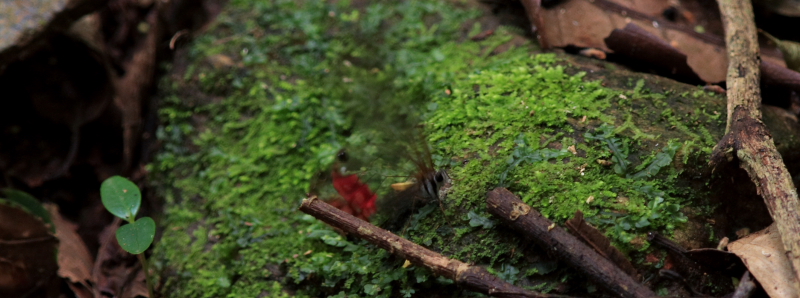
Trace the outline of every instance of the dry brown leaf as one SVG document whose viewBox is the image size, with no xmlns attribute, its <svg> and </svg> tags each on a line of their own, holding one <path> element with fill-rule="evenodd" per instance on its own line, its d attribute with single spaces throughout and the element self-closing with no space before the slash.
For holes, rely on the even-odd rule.
<svg viewBox="0 0 800 298">
<path fill-rule="evenodd" d="M 564 1 L 560 4 L 549 8 L 540 10 L 541 17 L 546 25 L 539 29 L 543 38 L 547 40 L 548 45 L 552 47 L 564 47 L 569 45 L 596 48 L 611 52 L 602 40 L 615 29 L 624 28 L 628 23 L 635 22 L 641 27 L 649 26 L 637 19 L 648 18 L 652 15 L 657 15 L 671 4 L 665 0 L 637 1 L 619 1 L 626 3 L 616 4 L 618 12 L 607 11 L 602 7 L 594 3 L 598 1 L 578 0 Z"/>
<path fill-rule="evenodd" d="M 123 250 L 119 245 L 115 237 L 116 231 L 121 223 L 121 219 L 115 218 L 114 222 L 109 225 L 100 233 L 99 238 L 101 244 L 93 270 L 93 278 L 96 282 L 94 295 L 99 298 L 103 295 L 124 298 L 149 297 L 141 265 L 135 256 Z"/>
<path fill-rule="evenodd" d="M 776 226 L 774 223 L 767 228 L 751 234 L 746 237 L 733 242 L 728 245 L 728 249 L 742 259 L 753 276 L 758 280 L 769 296 L 773 298 L 794 297 L 800 297 L 800 289 L 798 289 L 798 282 L 794 276 L 791 263 L 786 256 L 784 247 Z"/>
<path fill-rule="evenodd" d="M 701 80 L 687 62 L 687 56 L 657 36 L 632 23 L 630 23 L 622 29 L 614 29 L 608 37 L 604 39 L 605 43 L 617 53 L 638 61 L 642 61 L 652 66 L 661 68 L 667 71 L 673 75 L 681 77 L 689 81 Z"/>
<path fill-rule="evenodd" d="M 536 11 L 532 11 L 533 3 L 524 3 L 529 16 L 532 20 L 542 19 L 537 24 L 541 44 L 546 47 L 561 47 L 570 46 L 597 48 L 609 52 L 616 52 L 624 49 L 620 47 L 613 48 L 604 41 L 616 29 L 622 29 L 630 24 L 638 27 L 663 41 L 667 45 L 686 56 L 685 62 L 703 81 L 715 83 L 725 81 L 727 71 L 727 57 L 724 47 L 724 40 L 719 36 L 695 32 L 693 27 L 688 24 L 676 23 L 665 19 L 660 15 L 667 9 L 673 7 L 675 1 L 663 0 L 570 0 L 546 9 L 540 8 Z M 782 59 L 764 54 L 763 59 L 782 65 Z M 628 42 L 623 46 L 631 46 Z M 540 16 L 533 16 L 536 12 Z M 650 51 L 644 48 L 639 50 Z"/>
<path fill-rule="evenodd" d="M 148 291 L 146 283 L 146 278 L 143 270 L 136 270 L 136 277 L 130 282 L 128 286 L 123 289 L 123 292 L 120 298 L 130 298 L 145 297 L 149 297 Z"/>
<path fill-rule="evenodd" d="M 24 294 L 50 283 L 57 270 L 57 265 L 55 256 L 57 241 L 50 233 L 48 226 L 39 218 L 20 208 L 3 203 L 6 200 L 0 200 L 0 241 L 0 291 L 3 297 L 13 297 Z"/>
<path fill-rule="evenodd" d="M 58 257 L 58 275 L 69 280 L 70 286 L 78 297 L 91 297 L 91 284 L 93 283 L 91 273 L 93 266 L 93 259 L 86 245 L 82 239 L 77 233 L 77 225 L 62 218 L 59 212 L 57 205 L 48 203 L 44 206 L 49 212 L 56 229 L 56 236 L 59 240 Z M 90 296 L 84 296 L 87 292 Z"/>
<path fill-rule="evenodd" d="M 590 245 L 593 249 L 616 265 L 630 276 L 639 279 L 638 273 L 625 255 L 612 245 L 610 241 L 605 235 L 595 228 L 586 223 L 584 220 L 582 212 L 578 210 L 573 218 L 569 220 L 565 223 L 566 225 L 572 233 L 577 235 L 581 240 Z"/>
</svg>

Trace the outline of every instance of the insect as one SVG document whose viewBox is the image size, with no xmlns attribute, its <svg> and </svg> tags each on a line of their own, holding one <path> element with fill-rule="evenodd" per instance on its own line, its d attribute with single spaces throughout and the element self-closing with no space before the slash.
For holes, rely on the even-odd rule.
<svg viewBox="0 0 800 298">
<path fill-rule="evenodd" d="M 409 127 L 395 122 L 387 126 L 376 124 L 382 121 L 375 121 L 372 126 L 364 124 L 355 129 L 360 133 L 352 138 L 355 142 L 350 144 L 350 151 L 339 150 L 331 172 L 319 174 L 312 184 L 311 192 L 337 208 L 364 220 L 371 221 L 389 230 L 397 231 L 407 225 L 409 217 L 413 212 L 433 201 L 439 201 L 440 208 L 444 211 L 439 193 L 443 186 L 449 182 L 449 177 L 445 170 L 436 170 L 431 151 L 418 126 L 405 130 L 400 127 Z M 393 184 L 394 192 L 388 188 L 391 177 L 408 177 L 408 182 Z M 406 175 L 397 176 L 398 172 Z M 414 117 L 404 117 L 408 120 Z M 350 158 L 351 152 L 354 158 Z"/>
<path fill-rule="evenodd" d="M 347 169 L 344 165 L 348 159 L 348 155 L 344 150 L 340 150 L 336 158 L 337 160 L 330 173 L 330 179 L 321 179 L 319 176 L 312 187 L 311 193 L 317 194 L 324 193 L 324 188 L 321 184 L 328 184 L 333 186 L 339 196 L 334 196 L 330 191 L 324 194 L 328 198 L 324 200 L 333 206 L 352 215 L 369 222 L 371 216 L 376 213 L 376 206 L 377 196 L 361 178 L 358 173 L 348 173 Z"/>
<path fill-rule="evenodd" d="M 333 185 L 336 190 L 344 199 L 347 204 L 337 208 L 342 210 L 367 221 L 376 211 L 376 207 L 377 195 L 371 191 L 368 185 L 362 182 L 357 174 L 344 174 L 342 170 L 335 168 L 332 172 Z M 347 155 L 345 151 L 340 151 L 337 155 L 337 159 L 342 162 L 347 161 Z"/>
<path fill-rule="evenodd" d="M 410 183 L 396 184 L 392 186 L 397 191 L 389 195 L 378 201 L 378 210 L 380 214 L 384 215 L 385 220 L 381 223 L 382 227 L 392 231 L 399 231 L 406 224 L 409 216 L 417 209 L 434 201 L 438 201 L 441 211 L 445 214 L 440 195 L 439 193 L 443 186 L 450 182 L 450 178 L 445 170 L 437 170 L 433 161 L 431 153 L 427 143 L 421 138 L 414 138 L 408 146 L 408 158 L 413 162 L 417 169 Z"/>
</svg>

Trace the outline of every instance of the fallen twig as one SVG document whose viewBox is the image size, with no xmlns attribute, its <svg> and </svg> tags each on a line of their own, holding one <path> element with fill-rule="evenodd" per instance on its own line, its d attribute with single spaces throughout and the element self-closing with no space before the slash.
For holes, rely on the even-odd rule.
<svg viewBox="0 0 800 298">
<path fill-rule="evenodd" d="M 556 225 L 537 211 L 528 206 L 505 188 L 497 188 L 487 194 L 487 201 L 489 212 L 500 218 L 509 226 L 523 233 L 525 237 L 546 249 L 571 266 L 582 272 L 599 285 L 616 294 L 623 297 L 656 297 L 657 295 L 647 288 L 637 282 L 610 261 L 600 255 L 588 246 Z"/>
<path fill-rule="evenodd" d="M 573 218 L 565 222 L 566 227 L 577 237 L 590 246 L 599 254 L 610 261 L 630 276 L 638 280 L 640 276 L 635 268 L 628 258 L 611 243 L 610 239 L 605 236 L 601 231 L 590 225 L 585 220 L 582 212 L 578 210 Z"/>
<path fill-rule="evenodd" d="M 715 165 L 738 158 L 741 167 L 745 169 L 756 186 L 759 193 L 763 198 L 773 219 L 776 223 L 787 255 L 791 261 L 796 281 L 800 281 L 800 201 L 791 176 L 775 146 L 771 136 L 761 119 L 759 107 L 761 100 L 760 87 L 759 52 L 752 6 L 749 0 L 720 0 L 719 4 L 724 26 L 729 61 L 727 77 L 728 115 L 726 134 L 713 151 L 710 164 Z"/>
<path fill-rule="evenodd" d="M 415 265 L 425 267 L 431 270 L 436 274 L 453 280 L 458 284 L 468 289 L 495 297 L 534 297 L 549 298 L 566 296 L 544 294 L 523 289 L 506 282 L 490 273 L 482 267 L 470 265 L 454 259 L 450 259 L 423 247 L 344 212 L 312 196 L 311 198 L 304 199 L 299 209 L 334 227 L 366 240 L 391 253 L 406 259 Z"/>
</svg>

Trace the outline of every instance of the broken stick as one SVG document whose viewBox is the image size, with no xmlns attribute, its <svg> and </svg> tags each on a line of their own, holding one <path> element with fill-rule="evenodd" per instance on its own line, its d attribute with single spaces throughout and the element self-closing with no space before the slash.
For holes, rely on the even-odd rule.
<svg viewBox="0 0 800 298">
<path fill-rule="evenodd" d="M 425 267 L 431 270 L 436 274 L 453 280 L 458 284 L 468 289 L 495 297 L 534 297 L 549 298 L 566 296 L 544 294 L 523 289 L 506 282 L 490 273 L 484 268 L 467 264 L 460 261 L 448 258 L 362 220 L 344 212 L 312 196 L 311 198 L 304 199 L 299 209 L 334 227 L 366 240 L 391 253 L 406 259 L 415 265 Z"/>
<path fill-rule="evenodd" d="M 597 284 L 622 297 L 638 298 L 645 297 L 654 297 L 658 296 L 646 287 L 638 283 L 618 267 L 585 244 L 530 207 L 505 188 L 497 188 L 487 194 L 487 203 L 489 212 L 502 219 L 505 224 L 520 232 L 530 240 L 544 248 L 568 264 L 586 275 Z"/>
<path fill-rule="evenodd" d="M 710 164 L 715 165 L 731 161 L 734 157 L 738 158 L 740 167 L 744 168 L 756 186 L 778 228 L 785 251 L 793 267 L 795 284 L 800 284 L 800 201 L 791 176 L 775 146 L 770 133 L 762 121 L 759 107 L 761 103 L 759 59 L 759 50 L 751 2 L 747 0 L 720 0 L 719 5 L 724 26 L 729 63 L 727 76 L 728 116 L 725 136 L 719 142 L 712 153 Z"/>
</svg>

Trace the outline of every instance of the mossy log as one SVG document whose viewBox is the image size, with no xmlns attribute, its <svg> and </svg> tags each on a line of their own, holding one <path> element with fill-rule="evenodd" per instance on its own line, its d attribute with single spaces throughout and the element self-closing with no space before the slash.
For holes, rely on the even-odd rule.
<svg viewBox="0 0 800 298">
<path fill-rule="evenodd" d="M 446 167 L 454 182 L 440 206 L 416 206 L 407 237 L 431 250 L 501 272 L 518 286 L 585 296 L 591 284 L 572 270 L 558 270 L 558 264 L 509 229 L 492 223 L 485 204 L 485 193 L 499 185 L 503 174 L 506 186 L 555 223 L 561 223 L 581 209 L 589 223 L 601 216 L 632 217 L 667 212 L 617 234 L 615 222 L 600 222 L 599 227 L 638 264 L 643 275 L 655 275 L 656 265 L 641 261 L 646 254 L 660 254 L 656 249 L 645 251 L 647 229 L 658 230 L 687 248 L 716 247 L 718 237 L 733 237 L 743 226 L 755 231 L 770 224 L 770 216 L 745 172 L 734 165 L 714 169 L 707 164 L 712 147 L 725 135 L 725 97 L 661 77 L 622 70 L 612 63 L 565 55 L 536 53 L 535 45 L 501 27 L 480 26 L 470 15 L 453 15 L 456 9 L 443 2 L 420 3 L 380 4 L 391 11 L 396 26 L 430 27 L 414 15 L 439 14 L 443 24 L 421 36 L 417 29 L 403 31 L 363 29 L 351 20 L 351 6 L 333 12 L 328 6 L 240 7 L 222 15 L 224 20 L 259 19 L 267 24 L 293 16 L 323 16 L 314 28 L 329 28 L 334 34 L 296 35 L 297 31 L 252 22 L 241 27 L 219 24 L 207 38 L 198 39 L 192 54 L 179 57 L 166 90 L 163 133 L 158 137 L 167 145 L 152 166 L 153 181 L 166 197 L 163 235 L 152 258 L 164 267 L 164 293 L 176 297 L 256 296 L 298 290 L 299 295 L 399 295 L 415 291 L 419 295 L 455 289 L 419 270 L 403 268 L 401 258 L 388 257 L 380 250 L 340 236 L 318 221 L 295 210 L 315 174 L 329 173 L 336 153 L 344 143 L 379 155 L 381 147 L 369 142 L 374 135 L 355 129 L 342 105 L 356 99 L 427 112 L 424 127 L 436 162 Z M 779 108 L 763 106 L 764 119 L 791 173 L 800 159 L 799 126 L 794 115 Z M 615 173 L 610 150 L 603 142 L 590 139 L 603 125 L 627 145 L 627 173 Z M 462 28 L 494 33 L 481 40 L 472 40 Z M 507 159 L 524 157 L 536 162 L 521 161 L 512 169 Z M 728 287 L 704 292 L 715 294 L 734 289 L 727 278 Z M 317 48 L 328 41 L 345 47 Z M 365 126 L 376 130 L 387 127 L 368 122 Z M 675 150 L 674 157 L 664 158 L 666 148 Z M 385 9 L 367 9 L 361 14 L 372 14 Z M 690 219 L 686 223 L 674 220 L 685 214 Z M 522 250 L 538 255 L 521 257 Z M 648 165 L 668 163 L 660 168 Z"/>
</svg>

